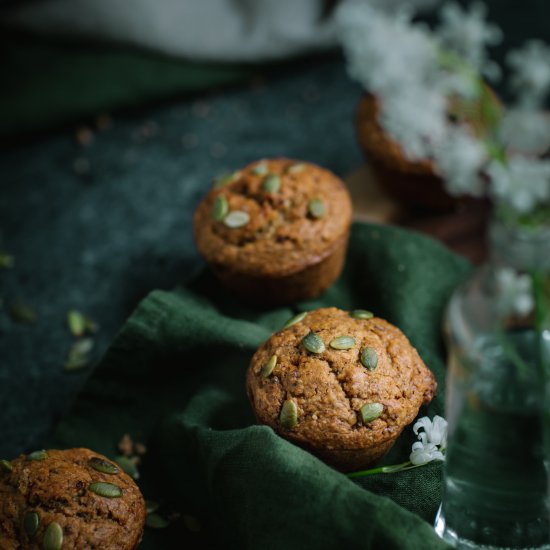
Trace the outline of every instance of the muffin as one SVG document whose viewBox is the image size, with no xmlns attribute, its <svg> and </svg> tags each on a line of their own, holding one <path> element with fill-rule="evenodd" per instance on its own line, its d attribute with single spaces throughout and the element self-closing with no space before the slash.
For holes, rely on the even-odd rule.
<svg viewBox="0 0 550 550">
<path fill-rule="evenodd" d="M 359 103 L 356 115 L 356 124 L 357 138 L 371 168 L 384 189 L 393 198 L 402 203 L 428 210 L 444 212 L 451 210 L 460 202 L 446 192 L 444 182 L 438 174 L 437 167 L 432 159 L 410 160 L 399 143 L 390 137 L 379 123 L 380 103 L 374 95 L 366 94 Z M 499 122 L 502 112 L 502 106 L 499 99 L 489 86 L 483 84 L 480 99 L 470 100 L 450 97 L 447 111 L 449 119 L 453 122 L 467 125 L 475 135 L 481 136 L 490 134 Z"/>
<path fill-rule="evenodd" d="M 251 360 L 246 379 L 247 392 L 258 422 L 272 427 L 279 435 L 304 448 L 338 469 L 347 472 L 363 468 L 380 459 L 391 447 L 404 428 L 416 417 L 421 406 L 430 402 L 437 387 L 435 378 L 403 333 L 390 323 L 363 310 L 348 312 L 333 308 L 323 308 L 296 316 L 260 346 Z"/>
<path fill-rule="evenodd" d="M 137 548 L 142 536 L 146 512 L 144 500 L 134 481 L 115 464 L 99 454 L 86 449 L 40 451 L 21 456 L 11 462 L 0 460 L 0 550 L 25 549 L 58 550 L 62 548 L 128 550 Z"/>
<path fill-rule="evenodd" d="M 344 263 L 351 221 L 352 209 L 349 193 L 341 180 L 332 173 L 313 164 L 279 158 L 254 162 L 227 178 L 210 191 L 199 205 L 194 216 L 194 234 L 198 250 L 223 284 L 241 297 L 257 303 L 272 304 L 283 304 L 316 297 L 333 284 L 340 274 Z"/>
</svg>

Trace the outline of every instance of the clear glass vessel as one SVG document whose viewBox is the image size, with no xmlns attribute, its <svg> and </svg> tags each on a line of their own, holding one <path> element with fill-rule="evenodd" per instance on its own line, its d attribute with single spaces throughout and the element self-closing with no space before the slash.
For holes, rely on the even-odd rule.
<svg viewBox="0 0 550 550">
<path fill-rule="evenodd" d="M 446 385 L 446 416 L 449 423 L 442 504 L 434 525 L 438 534 L 457 548 L 532 549 L 550 549 L 550 520 L 548 504 L 549 410 L 550 325 L 548 316 L 550 289 L 550 226 L 534 229 L 509 227 L 495 221 L 490 228 L 490 261 L 476 271 L 452 296 L 446 312 L 445 333 L 449 346 L 449 355 Z"/>
</svg>

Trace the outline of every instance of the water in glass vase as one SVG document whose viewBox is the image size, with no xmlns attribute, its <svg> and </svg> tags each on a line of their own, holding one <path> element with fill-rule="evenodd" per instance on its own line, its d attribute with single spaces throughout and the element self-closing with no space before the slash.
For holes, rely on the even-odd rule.
<svg viewBox="0 0 550 550">
<path fill-rule="evenodd" d="M 547 498 L 547 477 L 544 459 L 542 416 L 542 389 L 535 333 L 531 331 L 515 331 L 504 334 L 480 337 L 474 342 L 474 354 L 454 354 L 450 362 L 447 383 L 447 411 L 449 423 L 449 442 L 446 461 L 443 505 L 436 521 L 436 531 L 457 548 L 550 549 L 549 516 Z"/>
</svg>

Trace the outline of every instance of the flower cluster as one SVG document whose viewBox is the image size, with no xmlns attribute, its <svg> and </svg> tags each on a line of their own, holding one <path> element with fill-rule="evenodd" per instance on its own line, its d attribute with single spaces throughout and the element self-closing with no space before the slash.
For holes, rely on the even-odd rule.
<svg viewBox="0 0 550 550">
<path fill-rule="evenodd" d="M 447 420 L 437 415 L 431 420 L 427 417 L 420 418 L 414 425 L 413 430 L 420 440 L 413 444 L 410 459 L 411 463 L 416 466 L 426 464 L 434 460 L 445 460 L 444 452 L 446 448 L 447 438 Z"/>
<path fill-rule="evenodd" d="M 348 477 L 353 478 L 382 473 L 384 474 L 393 473 L 410 469 L 425 465 L 435 460 L 441 461 L 445 460 L 445 455 L 447 439 L 447 420 L 437 415 L 431 420 L 427 417 L 420 418 L 413 426 L 413 430 L 418 439 L 412 446 L 412 451 L 410 455 L 409 460 L 400 464 L 384 466 L 361 471 L 348 474 Z"/>
<path fill-rule="evenodd" d="M 380 100 L 379 122 L 387 133 L 398 142 L 411 160 L 433 159 L 451 194 L 489 195 L 495 202 L 507 205 L 519 218 L 550 207 L 550 171 L 548 161 L 539 158 L 550 146 L 550 119 L 538 111 L 550 89 L 550 48 L 539 41 L 532 41 L 507 55 L 507 64 L 510 70 L 510 85 L 516 96 L 517 106 L 504 111 L 482 79 L 499 77 L 500 69 L 487 55 L 487 47 L 497 45 L 502 39 L 502 30 L 486 20 L 487 10 L 482 3 L 476 2 L 466 9 L 452 2 L 444 3 L 439 12 L 440 23 L 431 28 L 417 20 L 418 11 L 434 4 L 431 0 L 344 0 L 337 13 L 341 39 L 347 58 L 350 75 Z M 458 122 L 449 118 L 449 105 L 456 99 L 477 102 L 483 112 L 490 108 L 495 112 L 481 121 L 482 132 L 472 121 Z"/>
</svg>

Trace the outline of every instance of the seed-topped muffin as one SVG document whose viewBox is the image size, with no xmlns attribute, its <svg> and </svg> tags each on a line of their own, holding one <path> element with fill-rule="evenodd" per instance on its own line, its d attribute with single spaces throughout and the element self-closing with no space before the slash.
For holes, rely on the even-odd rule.
<svg viewBox="0 0 550 550">
<path fill-rule="evenodd" d="M 348 312 L 333 308 L 323 308 L 296 316 L 261 346 L 254 355 L 247 373 L 247 391 L 258 422 L 269 425 L 281 436 L 303 447 L 337 468 L 347 472 L 362 468 L 381 458 L 388 451 L 402 431 L 417 415 L 420 407 L 430 402 L 437 387 L 435 378 L 406 337 L 397 327 L 367 311 L 359 310 Z"/>
<path fill-rule="evenodd" d="M 262 303 L 288 303 L 318 296 L 336 280 L 342 269 L 347 246 L 352 210 L 349 194 L 343 182 L 332 173 L 313 164 L 279 158 L 256 161 L 221 181 L 215 188 L 211 190 L 197 208 L 194 218 L 194 232 L 198 250 L 222 282 L 241 296 Z"/>
<path fill-rule="evenodd" d="M 12 461 L 0 460 L 0 550 L 33 549 L 53 550 L 70 549 L 132 550 L 137 548 L 142 536 L 146 512 L 144 500 L 134 481 L 117 465 L 103 456 L 86 449 L 39 451 L 22 456 Z"/>
</svg>

